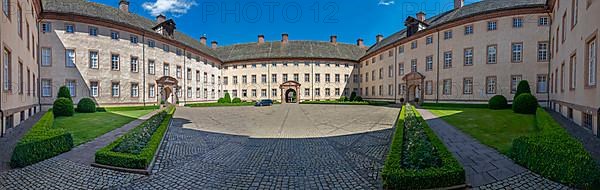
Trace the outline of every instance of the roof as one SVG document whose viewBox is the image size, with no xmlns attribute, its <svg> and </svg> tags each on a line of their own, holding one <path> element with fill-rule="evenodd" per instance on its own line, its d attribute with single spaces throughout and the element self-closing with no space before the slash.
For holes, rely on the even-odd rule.
<svg viewBox="0 0 600 190">
<path fill-rule="evenodd" d="M 356 45 L 340 43 L 334 44 L 329 42 L 315 41 L 289 41 L 284 44 L 282 41 L 273 41 L 261 44 L 257 43 L 250 43 L 230 45 L 217 48 L 216 52 L 223 61 L 228 62 L 258 59 L 281 58 L 329 58 L 351 60 L 358 61 L 364 54 L 366 50 Z"/>
<path fill-rule="evenodd" d="M 149 32 L 155 32 L 152 28 L 158 24 L 157 22 L 135 14 L 125 13 L 117 8 L 97 3 L 86 1 L 88 0 L 41 0 L 44 13 L 45 12 L 50 12 L 65 13 L 86 16 L 108 20 L 125 25 L 129 25 L 143 29 Z M 174 36 L 175 40 L 215 58 L 218 58 L 215 52 L 210 48 L 200 43 L 201 42 L 181 32 L 175 31 Z"/>
<path fill-rule="evenodd" d="M 546 3 L 546 0 L 485 0 L 467 5 L 457 9 L 450 10 L 425 20 L 425 23 L 429 24 L 429 28 L 433 28 L 448 23 L 458 20 L 477 15 L 496 11 L 517 9 L 524 8 L 544 7 Z M 406 38 L 406 29 L 402 29 L 370 47 L 367 51 L 367 54 L 371 53 L 405 38 Z"/>
</svg>

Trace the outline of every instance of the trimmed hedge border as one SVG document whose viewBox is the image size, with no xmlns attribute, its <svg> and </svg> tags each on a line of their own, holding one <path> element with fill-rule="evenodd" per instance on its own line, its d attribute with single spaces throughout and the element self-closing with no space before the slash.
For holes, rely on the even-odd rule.
<svg viewBox="0 0 600 190">
<path fill-rule="evenodd" d="M 407 108 L 407 106 L 403 106 L 400 115 L 396 124 L 396 129 L 388 155 L 382 172 L 382 176 L 385 189 L 425 189 L 451 187 L 461 188 L 465 186 L 465 171 L 459 163 L 447 149 L 441 141 L 429 127 L 414 107 Z M 420 170 L 412 170 L 401 168 L 404 130 L 405 109 L 413 109 L 417 118 L 421 121 L 427 135 L 430 141 L 437 149 L 442 162 L 442 167 L 430 168 Z"/>
<path fill-rule="evenodd" d="M 126 111 L 145 110 L 158 109 L 161 107 L 158 105 L 151 105 L 147 106 L 136 106 L 118 107 L 97 107 L 96 110 L 98 112 L 117 111 Z"/>
<path fill-rule="evenodd" d="M 457 108 L 488 108 L 488 104 L 487 103 L 483 104 L 468 104 L 450 103 L 424 103 L 420 106 L 438 107 Z"/>
<path fill-rule="evenodd" d="M 583 189 L 600 189 L 600 170 L 597 164 L 590 154 L 586 151 L 581 143 L 572 137 L 542 108 L 537 108 L 535 120 L 540 133 L 535 135 L 520 137 L 514 140 L 510 155 L 513 160 L 519 164 L 524 166 L 530 170 L 552 180 L 571 186 Z"/>
<path fill-rule="evenodd" d="M 249 102 L 231 103 L 224 103 L 212 102 L 210 103 L 201 103 L 187 104 L 184 106 L 189 107 L 220 107 L 237 106 L 253 106 L 256 104 L 253 102 Z M 274 103 L 275 105 L 275 102 Z"/>
<path fill-rule="evenodd" d="M 127 134 L 122 136 L 110 144 L 103 148 L 97 151 L 95 155 L 95 162 L 99 164 L 118 167 L 124 168 L 135 169 L 146 169 L 151 163 L 154 158 L 155 154 L 158 149 L 163 138 L 168 128 L 171 119 L 175 111 L 175 107 L 169 107 L 167 111 L 167 116 L 163 120 L 158 128 L 152 135 L 145 148 L 143 148 L 140 154 L 133 154 L 117 152 L 111 151 L 118 145 L 123 141 Z M 135 131 L 138 127 L 143 127 L 146 122 L 144 122 L 131 131 Z"/>
<path fill-rule="evenodd" d="M 19 141 L 14 149 L 10 163 L 11 167 L 24 167 L 53 157 L 60 154 L 71 150 L 74 147 L 72 135 L 65 130 L 60 128 L 53 128 L 54 118 L 54 113 L 50 110 L 42 116 L 42 117 Z"/>
</svg>

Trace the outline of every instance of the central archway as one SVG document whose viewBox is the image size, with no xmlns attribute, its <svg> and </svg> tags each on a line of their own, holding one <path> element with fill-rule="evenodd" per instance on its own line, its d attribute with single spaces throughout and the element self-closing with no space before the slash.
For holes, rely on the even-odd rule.
<svg viewBox="0 0 600 190">
<path fill-rule="evenodd" d="M 300 97 L 299 92 L 301 84 L 295 81 L 286 81 L 280 85 L 281 93 L 281 102 L 284 103 L 299 103 Z"/>
<path fill-rule="evenodd" d="M 418 72 L 412 72 L 407 74 L 402 78 L 405 82 L 406 86 L 408 87 L 408 91 L 405 95 L 405 99 L 409 102 L 421 104 L 423 101 L 424 94 L 422 89 L 425 77 L 425 76 L 421 74 Z"/>
<path fill-rule="evenodd" d="M 178 98 L 176 94 L 174 92 L 179 88 L 178 84 L 178 80 L 172 77 L 168 76 L 164 76 L 155 81 L 157 82 L 160 92 L 160 98 L 158 101 L 159 104 L 166 103 L 172 104 L 176 104 L 178 102 Z"/>
</svg>

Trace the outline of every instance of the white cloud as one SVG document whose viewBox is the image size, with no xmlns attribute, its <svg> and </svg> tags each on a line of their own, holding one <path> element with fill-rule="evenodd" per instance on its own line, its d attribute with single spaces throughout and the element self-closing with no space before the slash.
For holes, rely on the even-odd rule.
<svg viewBox="0 0 600 190">
<path fill-rule="evenodd" d="M 378 4 L 378 5 L 389 6 L 387 5 L 392 5 L 396 2 L 393 0 L 380 0 Z"/>
<path fill-rule="evenodd" d="M 175 17 L 178 17 L 182 15 L 187 13 L 187 12 L 191 7 L 196 5 L 196 2 L 193 0 L 155 0 L 157 1 L 153 3 L 151 2 L 146 2 L 142 4 L 142 6 L 145 10 L 149 11 L 151 15 L 156 16 L 160 14 L 170 14 Z"/>
</svg>

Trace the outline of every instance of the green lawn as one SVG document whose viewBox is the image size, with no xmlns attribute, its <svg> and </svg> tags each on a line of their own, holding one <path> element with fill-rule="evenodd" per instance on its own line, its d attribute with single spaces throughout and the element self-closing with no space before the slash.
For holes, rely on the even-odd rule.
<svg viewBox="0 0 600 190">
<path fill-rule="evenodd" d="M 72 117 L 61 117 L 55 118 L 54 127 L 59 127 L 65 129 L 73 135 L 73 141 L 75 146 L 88 142 L 104 134 L 122 126 L 136 119 L 153 111 L 154 110 L 135 110 L 131 111 L 119 111 L 107 112 L 85 113 L 77 113 Z"/>
<path fill-rule="evenodd" d="M 466 108 L 444 107 L 437 107 L 425 106 L 425 108 L 460 130 L 470 135 L 482 143 L 494 148 L 503 154 L 507 154 L 512 146 L 513 140 L 519 137 L 532 134 L 538 131 L 535 124 L 534 115 L 515 114 L 511 109 L 497 110 L 493 110 L 485 108 Z"/>
<path fill-rule="evenodd" d="M 212 102 L 210 103 L 203 103 L 187 104 L 184 106 L 191 107 L 217 107 L 234 106 L 254 106 L 255 104 L 254 102 L 250 102 L 232 103 L 222 103 Z M 275 101 L 274 104 L 276 104 Z"/>
</svg>

